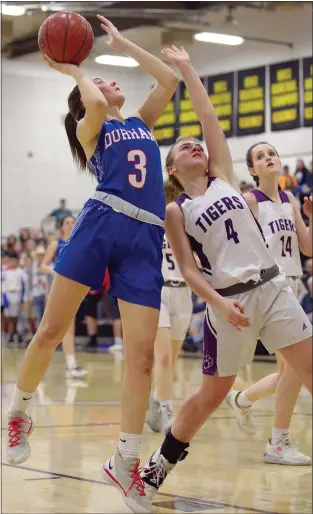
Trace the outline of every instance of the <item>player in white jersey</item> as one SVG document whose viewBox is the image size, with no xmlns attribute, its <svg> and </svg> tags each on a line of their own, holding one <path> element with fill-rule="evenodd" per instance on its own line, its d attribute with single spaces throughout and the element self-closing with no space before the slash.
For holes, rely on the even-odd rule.
<svg viewBox="0 0 313 514">
<path fill-rule="evenodd" d="M 161 304 L 159 322 L 157 336 L 155 341 L 154 350 L 155 361 L 154 364 L 154 394 L 150 397 L 149 406 L 148 423 L 151 429 L 158 433 L 162 430 L 165 434 L 172 424 L 174 415 L 173 408 L 173 385 L 175 365 L 183 342 L 185 338 L 190 322 L 192 313 L 192 307 L 191 292 L 180 272 L 176 259 L 165 235 L 163 243 L 163 253 L 162 272 L 164 280 L 161 297 Z M 167 198 L 166 189 L 165 185 L 165 198 Z"/>
<path fill-rule="evenodd" d="M 276 149 L 269 144 L 262 142 L 249 147 L 246 158 L 247 165 L 257 184 L 258 188 L 244 195 L 246 200 L 254 215 L 260 224 L 271 252 L 280 268 L 287 276 L 292 290 L 296 295 L 297 285 L 296 281 L 302 276 L 302 271 L 299 247 L 304 255 L 312 257 L 312 203 L 309 199 L 305 199 L 304 210 L 309 219 L 309 227 L 306 227 L 297 204 L 292 193 L 279 190 L 278 185 L 278 180 L 281 164 Z M 292 415 L 302 384 L 289 365 L 277 354 L 279 366 L 278 372 L 268 375 L 244 391 L 231 391 L 227 396 L 227 402 L 235 410 L 239 427 L 247 434 L 255 434 L 256 426 L 251 410 L 252 403 L 259 399 L 272 395 L 276 392 L 274 427 L 263 457 L 265 462 L 292 465 L 311 465 L 311 458 L 297 451 L 297 446 L 290 441 L 289 430 Z"/>
<path fill-rule="evenodd" d="M 177 202 L 167 205 L 165 226 L 167 235 L 181 271 L 182 275 L 193 291 L 211 305 L 215 318 L 214 323 L 208 315 L 204 330 L 203 378 L 200 389 L 185 401 L 178 413 L 161 447 L 152 456 L 142 472 L 147 495 L 152 497 L 164 481 L 169 471 L 186 455 L 190 440 L 225 398 L 231 387 L 241 364 L 247 364 L 252 361 L 257 339 L 261 339 L 269 352 L 279 351 L 291 366 L 303 384 L 312 392 L 312 326 L 293 293 L 284 274 L 280 273 L 279 269 L 268 249 L 262 232 L 241 193 L 235 179 L 231 158 L 220 124 L 204 87 L 184 49 L 174 47 L 163 51 L 169 61 L 178 67 L 183 77 L 195 112 L 201 123 L 209 158 L 205 154 L 200 144 L 192 138 L 182 138 L 173 145 L 168 154 L 166 165 L 169 175 L 183 192 Z M 193 256 L 193 250 L 198 254 L 205 276 L 201 275 Z"/>
</svg>

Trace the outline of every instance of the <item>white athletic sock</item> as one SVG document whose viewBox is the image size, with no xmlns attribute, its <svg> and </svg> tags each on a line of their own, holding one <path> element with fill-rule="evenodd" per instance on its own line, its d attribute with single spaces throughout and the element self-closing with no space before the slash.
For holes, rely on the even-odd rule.
<svg viewBox="0 0 313 514">
<path fill-rule="evenodd" d="M 75 355 L 76 354 L 70 354 L 72 355 L 67 355 L 65 356 L 67 369 L 72 370 L 70 369 L 75 369 L 77 366 Z"/>
<path fill-rule="evenodd" d="M 153 392 L 153 397 L 155 401 L 159 402 L 158 394 L 156 390 Z"/>
<path fill-rule="evenodd" d="M 161 410 L 162 409 L 163 409 L 167 407 L 170 407 L 171 411 L 173 411 L 173 401 L 171 400 L 167 400 L 165 401 L 160 401 Z"/>
<path fill-rule="evenodd" d="M 287 437 L 288 437 L 289 433 L 288 429 L 281 429 L 273 428 L 272 431 L 271 444 L 275 445 L 276 444 L 280 441 L 281 441 Z"/>
<path fill-rule="evenodd" d="M 141 435 L 136 434 L 132 434 L 121 432 L 120 435 L 119 444 L 118 449 L 120 454 L 123 459 L 130 458 L 138 458 L 139 456 Z"/>
<path fill-rule="evenodd" d="M 236 399 L 236 402 L 239 407 L 243 408 L 247 408 L 251 406 L 253 402 L 252 402 L 248 399 L 247 399 L 245 391 L 243 391 L 239 393 Z"/>
<path fill-rule="evenodd" d="M 119 346 L 121 347 L 122 345 L 122 338 L 120 337 L 114 337 L 114 345 Z"/>
<path fill-rule="evenodd" d="M 34 392 L 30 393 L 19 390 L 15 384 L 13 395 L 9 409 L 9 413 L 16 412 L 16 411 L 21 412 L 26 412 L 30 404 L 30 403 L 32 396 L 33 398 Z"/>
</svg>

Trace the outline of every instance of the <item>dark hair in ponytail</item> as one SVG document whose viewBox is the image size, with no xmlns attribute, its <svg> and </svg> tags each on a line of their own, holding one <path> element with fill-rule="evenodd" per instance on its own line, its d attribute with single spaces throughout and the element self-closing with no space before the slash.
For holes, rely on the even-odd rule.
<svg viewBox="0 0 313 514">
<path fill-rule="evenodd" d="M 247 151 L 246 156 L 246 164 L 248 168 L 253 168 L 252 149 L 261 144 L 265 144 L 271 146 L 277 155 L 279 157 L 278 153 L 275 147 L 267 142 L 264 141 L 253 144 Z M 251 174 L 251 175 L 257 186 L 259 186 L 260 181 L 258 176 L 254 175 Z"/>
<path fill-rule="evenodd" d="M 78 121 L 84 117 L 85 113 L 85 109 L 81 101 L 81 96 L 80 91 L 77 85 L 76 85 L 70 94 L 68 98 L 68 103 L 69 111 L 65 118 L 65 128 L 70 146 L 71 151 L 74 161 L 78 166 L 78 168 L 82 171 L 86 170 L 87 164 L 87 159 L 84 151 L 78 139 L 76 134 Z"/>
</svg>

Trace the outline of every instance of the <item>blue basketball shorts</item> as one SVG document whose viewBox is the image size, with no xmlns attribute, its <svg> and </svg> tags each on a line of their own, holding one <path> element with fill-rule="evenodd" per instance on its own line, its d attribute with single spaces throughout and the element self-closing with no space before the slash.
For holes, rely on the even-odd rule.
<svg viewBox="0 0 313 514">
<path fill-rule="evenodd" d="M 161 271 L 162 263 L 162 245 L 164 234 L 163 227 L 141 222 L 118 212 L 94 199 L 89 199 L 79 215 L 70 237 L 63 248 L 54 268 L 57 273 L 87 286 L 94 290 L 101 289 L 106 269 L 108 267 L 110 278 L 110 286 L 109 294 L 120 299 L 133 303 L 158 309 L 160 308 L 163 279 Z"/>
</svg>

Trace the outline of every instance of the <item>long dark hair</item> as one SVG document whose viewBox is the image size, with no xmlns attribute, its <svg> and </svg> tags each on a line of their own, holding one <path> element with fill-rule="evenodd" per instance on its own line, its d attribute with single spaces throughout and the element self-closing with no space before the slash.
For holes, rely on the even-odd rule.
<svg viewBox="0 0 313 514">
<path fill-rule="evenodd" d="M 68 103 L 69 111 L 65 118 L 65 128 L 70 146 L 71 151 L 74 161 L 78 166 L 81 171 L 85 171 L 87 166 L 87 159 L 84 151 L 78 139 L 76 134 L 78 121 L 84 117 L 85 113 L 85 109 L 81 101 L 81 96 L 80 91 L 77 84 L 73 89 L 68 98 Z"/>
<path fill-rule="evenodd" d="M 253 168 L 252 150 L 257 146 L 263 144 L 265 144 L 271 146 L 279 158 L 279 155 L 275 147 L 269 143 L 264 141 L 262 141 L 252 145 L 247 151 L 246 156 L 246 164 L 248 168 Z M 259 186 L 260 181 L 258 176 L 254 175 L 251 174 L 251 175 L 257 186 Z"/>
</svg>

